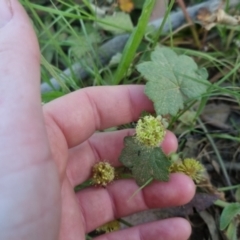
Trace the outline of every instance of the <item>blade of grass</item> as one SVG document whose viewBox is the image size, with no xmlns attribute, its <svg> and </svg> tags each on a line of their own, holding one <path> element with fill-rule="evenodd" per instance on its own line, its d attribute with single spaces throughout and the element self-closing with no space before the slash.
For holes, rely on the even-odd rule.
<svg viewBox="0 0 240 240">
<path fill-rule="evenodd" d="M 200 49 L 202 48 L 201 43 L 199 39 L 198 34 L 196 28 L 196 27 L 193 22 L 188 13 L 187 12 L 185 4 L 183 0 L 177 0 L 177 2 L 182 10 L 186 20 L 189 24 L 190 25 L 190 29 L 192 33 L 193 38 L 196 46 L 197 46 L 199 50 Z"/>
<path fill-rule="evenodd" d="M 208 139 L 208 140 L 212 146 L 213 149 L 216 155 L 222 171 L 223 175 L 225 179 L 225 181 L 228 186 L 232 186 L 231 182 L 225 167 L 224 162 L 213 139 L 208 132 L 205 126 L 202 121 L 198 118 L 197 120 L 199 124 L 203 130 L 206 135 L 206 136 Z"/>
<path fill-rule="evenodd" d="M 138 47 L 144 35 L 146 27 L 147 27 L 150 16 L 156 1 L 157 0 L 146 0 L 143 7 L 141 16 L 140 17 L 137 25 L 127 42 L 124 49 L 121 60 L 118 67 L 117 71 L 115 75 L 115 79 L 114 83 L 115 85 L 119 84 L 122 79 L 126 74 L 129 67 L 133 60 Z"/>
<path fill-rule="evenodd" d="M 79 16 L 77 15 L 66 11 L 58 10 L 44 6 L 43 6 L 29 2 L 30 1 L 24 1 L 22 2 L 23 6 L 31 7 L 33 9 L 43 11 L 48 13 L 51 14 L 59 15 L 60 14 L 65 17 L 73 18 L 78 19 Z M 89 20 L 90 17 L 91 19 L 91 15 L 90 15 L 86 17 L 84 17 L 84 19 Z"/>
<path fill-rule="evenodd" d="M 234 74 L 235 74 L 236 70 L 237 72 L 240 67 L 240 61 L 239 63 L 235 65 L 233 69 L 230 71 L 228 72 L 230 73 L 225 74 L 225 75 L 222 79 L 217 82 L 217 84 L 218 86 L 228 79 Z"/>
<path fill-rule="evenodd" d="M 51 30 L 47 27 L 38 15 L 36 11 L 32 7 L 30 3 L 28 2 L 26 2 L 26 5 L 33 15 L 33 16 L 35 20 L 39 25 L 39 28 L 40 26 L 42 32 L 45 32 L 49 39 L 49 44 L 53 45 L 56 50 L 61 58 L 62 62 L 67 66 L 71 66 L 72 65 L 70 61 L 64 52 L 59 44 L 59 41 L 53 37 Z M 60 15 L 60 10 L 59 13 Z"/>
<path fill-rule="evenodd" d="M 57 73 L 54 67 L 41 55 L 41 65 L 45 67 L 54 78 L 55 76 L 55 78 L 65 93 L 69 93 L 70 91 L 70 90 L 65 83 L 67 81 L 61 81 L 63 80 L 59 77 L 59 73 Z M 69 79 L 67 76 L 65 77 Z"/>
<path fill-rule="evenodd" d="M 218 191 L 226 191 L 236 189 L 240 187 L 240 184 L 237 185 L 228 187 L 226 187 L 218 188 Z"/>
<path fill-rule="evenodd" d="M 167 20 L 170 13 L 175 2 L 175 0 L 171 0 L 171 1 L 167 9 L 166 14 L 165 14 L 162 22 L 159 28 L 156 32 L 155 36 L 154 37 L 154 42 L 153 46 L 154 48 L 157 44 L 159 38 L 162 32 L 164 26 Z"/>
<path fill-rule="evenodd" d="M 218 206 L 222 208 L 229 206 L 230 203 L 223 201 L 219 199 L 215 201 L 214 204 L 216 206 Z"/>
<path fill-rule="evenodd" d="M 238 137 L 234 137 L 228 134 L 211 134 L 212 137 L 215 137 L 220 139 L 224 139 L 231 140 L 236 142 L 240 142 L 240 138 Z"/>
</svg>

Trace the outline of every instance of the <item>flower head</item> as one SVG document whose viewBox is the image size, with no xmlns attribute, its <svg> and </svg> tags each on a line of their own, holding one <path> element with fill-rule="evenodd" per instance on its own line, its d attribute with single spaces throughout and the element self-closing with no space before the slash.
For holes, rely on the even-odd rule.
<svg viewBox="0 0 240 240">
<path fill-rule="evenodd" d="M 160 117 L 154 117 L 150 115 L 148 116 L 146 116 L 138 120 L 136 128 L 136 139 L 141 143 L 147 146 L 152 147 L 157 147 L 163 140 L 165 136 L 166 132 L 166 130 L 161 120 L 163 119 Z"/>
<path fill-rule="evenodd" d="M 173 162 L 170 167 L 169 170 L 170 173 L 174 173 L 179 172 L 179 164 L 175 162 Z"/>
<path fill-rule="evenodd" d="M 95 185 L 105 186 L 109 183 L 113 181 L 115 176 L 115 170 L 109 163 L 105 162 L 100 162 L 94 165 L 92 170 L 93 174 L 92 180 Z"/>
<path fill-rule="evenodd" d="M 196 159 L 190 158 L 186 158 L 180 163 L 173 163 L 170 168 L 170 172 L 181 172 L 192 178 L 196 183 L 198 183 L 203 179 L 205 170 L 204 166 L 198 161 Z"/>
</svg>

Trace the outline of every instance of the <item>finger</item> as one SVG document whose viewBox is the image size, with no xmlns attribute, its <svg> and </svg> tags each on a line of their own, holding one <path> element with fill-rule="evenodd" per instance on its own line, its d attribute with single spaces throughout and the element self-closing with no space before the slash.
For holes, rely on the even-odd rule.
<svg viewBox="0 0 240 240">
<path fill-rule="evenodd" d="M 42 112 L 41 112 L 40 89 L 39 50 L 36 38 L 31 24 L 24 10 L 17 0 L 0 0 L 0 87 L 1 91 L 0 98 L 0 138 L 1 142 L 0 147 L 0 176 L 1 180 L 0 190 L 1 194 L 0 209 L 1 213 L 0 222 L 0 239 L 33 239 L 40 235 L 44 239 L 56 239 L 59 219 L 59 207 L 60 205 L 58 191 L 59 191 L 58 180 L 54 165 L 49 160 L 50 152 L 47 146 L 47 136 L 44 129 Z M 1 20 L 10 16 L 9 22 Z M 13 212 L 15 217 L 10 217 Z"/>
<path fill-rule="evenodd" d="M 65 178 L 61 186 L 61 207 L 62 205 L 60 220 L 61 218 L 61 223 L 59 231 L 59 237 L 54 239 L 52 237 L 52 240 L 70 240 L 81 239 L 85 239 L 85 231 L 84 227 L 82 223 L 82 216 L 80 211 L 76 210 L 79 209 L 79 205 L 74 192 L 67 178 Z M 41 239 L 44 240 L 46 239 Z"/>
<path fill-rule="evenodd" d="M 139 188 L 133 180 L 119 180 L 109 185 L 106 189 L 102 188 L 91 188 L 83 190 L 77 193 L 77 197 L 85 219 L 86 231 L 89 232 L 101 225 L 112 220 L 132 214 L 136 212 L 145 210 L 149 208 L 161 208 L 181 205 L 185 204 L 191 200 L 195 191 L 195 186 L 192 180 L 183 174 L 171 174 L 169 182 L 154 182 L 150 185 L 146 187 L 132 198 L 131 197 Z"/>
<path fill-rule="evenodd" d="M 5 25 L 0 28 L 0 90 L 1 88 L 0 109 L 1 120 L 0 137 L 5 140 L 1 142 L 0 152 L 5 154 L 1 158 L 5 167 L 1 166 L 1 170 L 4 174 L 8 171 L 15 170 L 32 163 L 37 162 L 45 158 L 46 160 L 46 152 L 43 151 L 38 154 L 33 152 L 34 144 L 40 148 L 39 139 L 46 145 L 47 138 L 44 129 L 40 97 L 40 78 L 39 49 L 36 37 L 27 15 L 21 5 L 15 0 L 8 1 L 6 0 L 1 0 L 1 4 L 6 3 L 10 6 L 11 18 Z M 2 14 L 3 9 L 1 5 L 0 13 Z M 10 163 L 14 161 L 14 164 Z"/>
<path fill-rule="evenodd" d="M 124 146 L 124 137 L 134 135 L 134 129 L 127 129 L 123 130 L 114 132 L 102 133 L 96 133 L 87 141 L 74 148 L 69 151 L 69 158 L 67 168 L 67 174 L 72 185 L 75 186 L 81 183 L 90 177 L 92 168 L 95 163 L 101 161 L 106 161 L 110 163 L 115 167 L 122 165 L 118 160 L 121 152 Z M 177 140 L 174 134 L 168 131 L 162 144 L 162 148 L 166 155 L 177 150 Z"/>
<path fill-rule="evenodd" d="M 191 227 L 188 221 L 184 219 L 180 218 L 170 218 L 172 219 L 168 219 L 150 223 L 141 225 L 127 229 L 107 234 L 105 234 L 99 237 L 95 238 L 97 240 L 123 240 L 121 239 L 128 240 L 164 240 L 185 240 L 189 239 L 191 232 Z"/>
<path fill-rule="evenodd" d="M 64 135 L 68 144 L 69 148 L 73 147 L 78 145 L 93 134 L 97 130 L 105 129 L 114 126 L 116 126 L 134 121 L 138 119 L 142 111 L 152 111 L 153 107 L 151 102 L 144 94 L 144 86 L 129 85 L 127 86 L 117 86 L 91 87 L 83 89 L 67 95 L 45 105 L 44 109 L 47 121 L 57 125 L 59 129 Z"/>
</svg>

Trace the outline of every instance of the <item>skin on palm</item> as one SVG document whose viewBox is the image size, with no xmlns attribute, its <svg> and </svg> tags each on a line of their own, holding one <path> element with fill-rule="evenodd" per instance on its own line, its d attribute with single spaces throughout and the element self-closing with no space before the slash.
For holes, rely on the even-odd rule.
<svg viewBox="0 0 240 240">
<path fill-rule="evenodd" d="M 152 105 L 143 92 L 143 86 L 128 86 L 87 88 L 70 94 L 47 104 L 42 109 L 40 94 L 40 77 L 39 48 L 35 34 L 26 14 L 17 0 L 11 0 L 11 20 L 0 28 L 0 59 L 1 109 L 0 129 L 1 145 L 1 166 L 0 173 L 1 183 L 0 187 L 1 195 L 0 208 L 1 212 L 0 239 L 57 239 L 66 240 L 85 239 L 85 233 L 112 219 L 150 208 L 180 205 L 189 201 L 194 193 L 194 185 L 189 178 L 180 174 L 173 175 L 168 183 L 154 183 L 146 188 L 131 201 L 127 201 L 129 197 L 138 187 L 133 180 L 121 180 L 109 185 L 106 189 L 90 188 L 75 194 L 73 188 L 88 178 L 94 163 L 104 159 L 109 159 L 114 166 L 119 166 L 118 157 L 123 146 L 123 137 L 133 134 L 132 130 L 124 130 L 116 132 L 95 134 L 95 131 L 137 120 L 143 110 L 153 111 Z M 149 229 L 164 228 L 166 222 L 160 222 L 141 227 L 137 227 L 114 234 L 112 239 L 119 239 L 123 236 L 130 236 L 134 239 L 147 239 Z M 170 219 L 168 223 L 179 228 L 178 239 L 186 239 L 190 232 L 189 224 L 178 219 Z M 168 132 L 162 146 L 166 154 L 177 149 L 177 141 L 174 135 Z M 162 232 L 164 239 L 174 239 L 169 231 Z M 150 239 L 156 239 L 157 231 Z"/>
</svg>

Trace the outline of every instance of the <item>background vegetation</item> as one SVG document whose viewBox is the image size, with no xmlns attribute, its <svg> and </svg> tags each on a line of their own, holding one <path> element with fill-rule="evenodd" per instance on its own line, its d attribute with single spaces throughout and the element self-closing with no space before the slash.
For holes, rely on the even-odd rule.
<svg viewBox="0 0 240 240">
<path fill-rule="evenodd" d="M 150 0 L 145 6 L 145 15 L 141 15 L 145 0 L 138 1 L 94 0 L 57 1 L 37 0 L 33 2 L 21 0 L 31 19 L 38 37 L 42 56 L 41 61 L 42 83 L 49 83 L 53 77 L 60 87 L 54 90 L 42 93 L 42 102 L 47 102 L 83 87 L 92 86 L 127 84 L 142 84 L 146 82 L 135 69 L 135 65 L 149 59 L 150 51 L 159 44 L 171 47 L 178 53 L 185 54 L 194 58 L 199 67 L 205 67 L 209 74 L 209 80 L 213 85 L 200 101 L 189 103 L 184 110 L 171 120 L 170 128 L 177 136 L 179 140 L 179 151 L 181 157 L 194 156 L 203 163 L 207 170 L 206 182 L 199 187 L 200 192 L 217 195 L 219 199 L 215 204 L 207 208 L 212 199 L 198 198 L 198 205 L 204 205 L 200 212 L 194 204 L 187 208 L 192 210 L 191 214 L 184 212 L 170 211 L 158 217 L 179 215 L 187 217 L 191 221 L 194 230 L 191 239 L 197 240 L 201 239 L 236 239 L 228 232 L 220 231 L 219 220 L 223 207 L 229 206 L 229 203 L 238 203 L 240 199 L 240 113 L 239 105 L 240 93 L 240 25 L 218 24 L 208 31 L 203 28 L 201 22 L 193 25 L 184 23 L 176 29 L 171 29 L 167 32 L 161 27 L 154 30 L 148 26 L 148 16 L 154 10 Z M 100 46 L 120 34 L 131 34 L 127 45 L 122 53 L 116 51 L 110 61 L 103 61 L 104 54 L 98 50 Z M 162 17 L 166 20 L 170 12 L 179 8 L 186 9 L 182 1 L 171 1 L 166 8 Z M 240 3 L 231 8 L 228 0 L 223 8 L 231 16 L 240 15 Z M 231 220 L 234 224 L 236 232 L 238 231 L 239 216 L 233 213 Z M 88 74 L 79 74 L 74 67 L 76 63 L 80 64 Z M 123 39 L 119 41 L 115 47 L 124 46 L 128 35 L 123 35 Z M 194 5 L 201 1 L 185 1 L 186 7 Z M 68 68 L 68 74 L 62 76 L 62 71 Z"/>
</svg>

